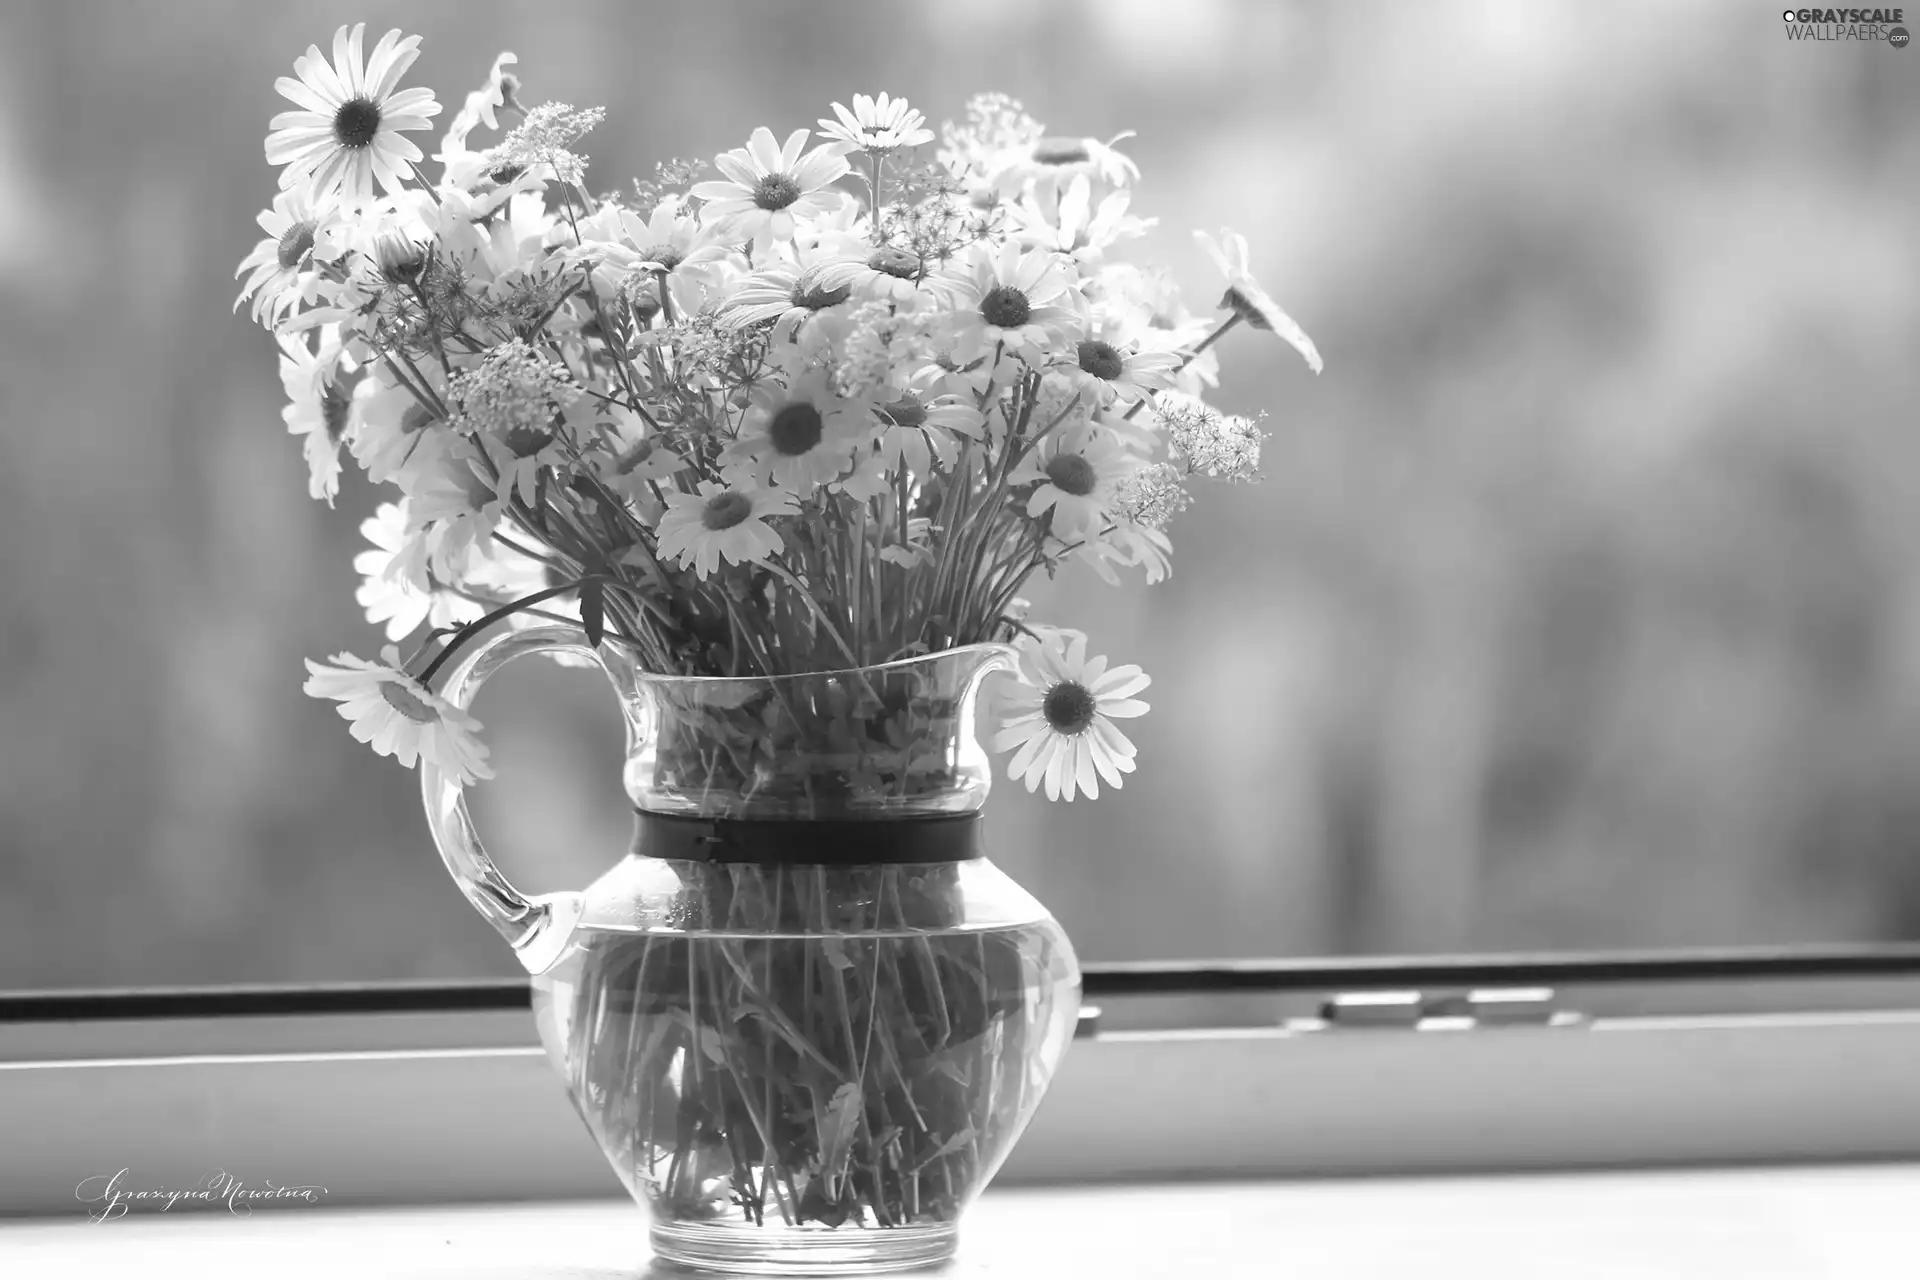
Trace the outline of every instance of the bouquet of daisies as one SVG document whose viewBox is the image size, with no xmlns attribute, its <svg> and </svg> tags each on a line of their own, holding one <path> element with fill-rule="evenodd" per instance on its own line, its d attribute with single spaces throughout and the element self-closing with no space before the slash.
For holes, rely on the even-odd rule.
<svg viewBox="0 0 1920 1280">
<path fill-rule="evenodd" d="M 442 110 L 428 89 L 400 87 L 420 41 L 391 31 L 367 52 L 359 25 L 308 51 L 276 86 L 295 108 L 273 118 L 264 154 L 282 172 L 237 300 L 278 336 L 287 428 L 302 439 L 311 496 L 332 502 L 346 457 L 398 494 L 366 523 L 358 600 L 389 641 L 377 662 L 343 654 L 310 668 L 307 693 L 337 700 L 356 737 L 410 766 L 423 755 L 465 780 L 490 776 L 477 722 L 434 692 L 435 672 L 485 628 L 564 618 L 656 674 L 743 676 L 849 670 L 991 640 L 1021 648 L 1024 683 L 993 745 L 1013 752 L 1011 774 L 1057 798 L 1121 786 L 1135 749 L 1112 722 L 1145 712 L 1146 674 L 1088 654 L 1085 635 L 1028 619 L 1021 591 L 1032 575 L 1075 562 L 1112 582 L 1170 572 L 1169 521 L 1187 505 L 1192 481 L 1255 479 L 1263 431 L 1203 399 L 1217 381 L 1215 342 L 1239 324 L 1280 335 L 1319 370 L 1314 346 L 1250 276 L 1243 237 L 1197 234 L 1225 277 L 1216 316 L 1190 315 L 1165 277 L 1119 256 L 1152 223 L 1129 212 L 1136 165 L 1111 141 L 1050 135 L 1007 96 L 981 95 L 936 137 L 904 99 L 863 96 L 782 140 L 765 128 L 706 163 L 671 160 L 623 190 L 595 189 L 579 146 L 604 112 L 527 98 L 504 52 L 425 157 L 414 139 Z"/>
</svg>

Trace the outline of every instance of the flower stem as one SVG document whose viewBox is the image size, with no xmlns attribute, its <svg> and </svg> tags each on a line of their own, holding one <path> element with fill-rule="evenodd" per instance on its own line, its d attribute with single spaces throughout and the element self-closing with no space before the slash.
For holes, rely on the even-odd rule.
<svg viewBox="0 0 1920 1280">
<path fill-rule="evenodd" d="M 1242 321 L 1242 316 L 1236 311 L 1231 313 L 1220 325 L 1203 339 L 1192 349 L 1175 369 L 1176 374 L 1186 369 L 1204 351 Z M 1123 416 L 1123 420 L 1130 420 L 1149 402 L 1146 397 L 1134 403 Z"/>
<path fill-rule="evenodd" d="M 574 581 L 549 588 L 508 603 L 465 626 L 455 635 L 417 678 L 421 684 L 430 687 L 432 678 L 455 652 L 489 626 L 517 612 L 550 598 L 579 588 L 594 580 L 609 581 L 611 576 L 602 574 L 588 574 Z"/>
</svg>

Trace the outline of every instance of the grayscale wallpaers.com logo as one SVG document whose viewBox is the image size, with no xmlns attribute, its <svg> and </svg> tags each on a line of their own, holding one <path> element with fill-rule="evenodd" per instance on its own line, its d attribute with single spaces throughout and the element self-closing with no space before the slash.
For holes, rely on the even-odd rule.
<svg viewBox="0 0 1920 1280">
<path fill-rule="evenodd" d="M 1782 11 L 1789 39 L 1813 41 L 1885 41 L 1891 48 L 1905 50 L 1910 43 L 1910 34 L 1902 24 L 1905 20 L 1903 9 L 1790 9 Z"/>
</svg>

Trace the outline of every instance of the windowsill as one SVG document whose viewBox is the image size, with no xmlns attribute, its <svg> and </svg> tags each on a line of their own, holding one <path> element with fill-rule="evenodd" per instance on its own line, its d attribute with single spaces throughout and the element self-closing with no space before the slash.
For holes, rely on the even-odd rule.
<svg viewBox="0 0 1920 1280">
<path fill-rule="evenodd" d="M 1910 1248 L 1912 1206 L 1920 1201 L 1920 1164 L 1524 1175 L 1460 1178 L 1150 1184 L 1010 1189 L 990 1192 L 966 1219 L 960 1260 L 936 1274 L 947 1277 L 1256 1280 L 1277 1276 L 1401 1280 L 1414 1276 L 1537 1277 L 1754 1280 L 1885 1275 Z M 221 1208 L 91 1223 L 78 1211 L 64 1218 L 0 1221 L 0 1252 L 20 1275 L 190 1274 L 200 1278 L 320 1276 L 604 1280 L 690 1274 L 649 1264 L 643 1217 L 629 1202 L 608 1200 L 380 1209 L 281 1208 L 236 1218 Z"/>
</svg>

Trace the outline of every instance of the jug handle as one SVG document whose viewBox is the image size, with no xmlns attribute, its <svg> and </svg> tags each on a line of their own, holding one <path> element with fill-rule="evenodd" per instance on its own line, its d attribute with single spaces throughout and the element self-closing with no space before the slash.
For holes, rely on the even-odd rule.
<svg viewBox="0 0 1920 1280">
<path fill-rule="evenodd" d="M 511 944 L 527 972 L 537 975 L 552 967 L 565 951 L 584 909 L 584 895 L 575 891 L 528 896 L 519 892 L 496 867 L 477 833 L 460 780 L 423 757 L 420 764 L 422 795 L 428 822 L 443 862 L 473 908 Z M 509 662 L 530 654 L 566 653 L 589 659 L 603 671 L 620 699 L 630 757 L 641 729 L 636 719 L 632 670 L 590 646 L 580 628 L 562 625 L 543 625 L 496 633 L 450 663 L 440 696 L 465 711 L 483 683 Z"/>
</svg>

